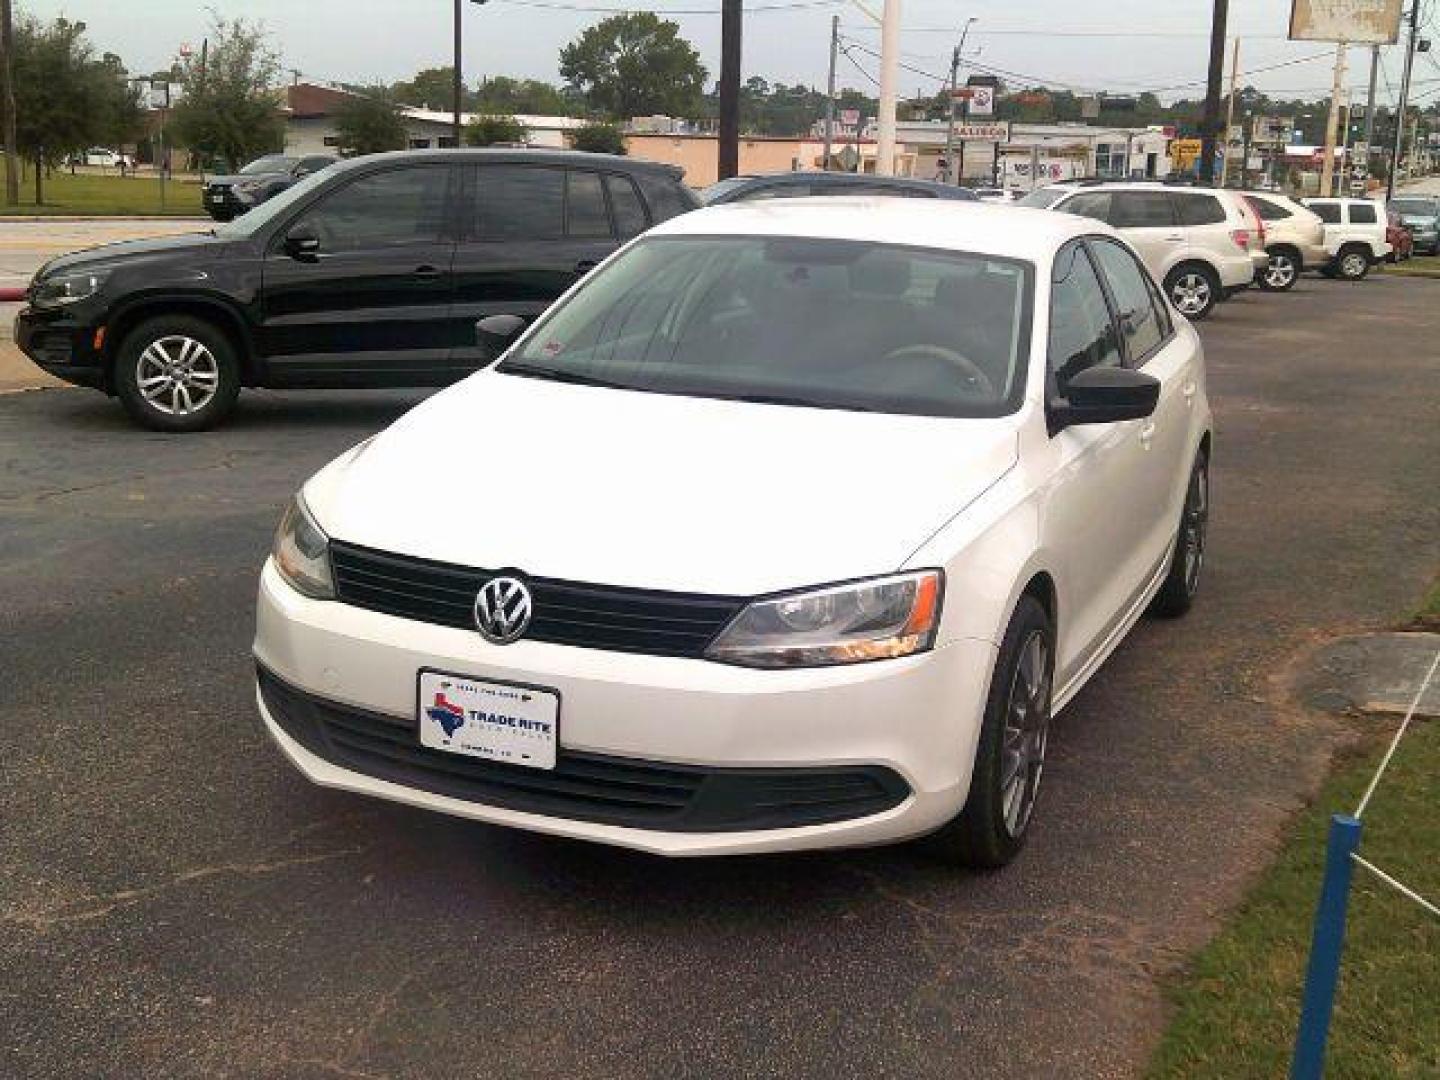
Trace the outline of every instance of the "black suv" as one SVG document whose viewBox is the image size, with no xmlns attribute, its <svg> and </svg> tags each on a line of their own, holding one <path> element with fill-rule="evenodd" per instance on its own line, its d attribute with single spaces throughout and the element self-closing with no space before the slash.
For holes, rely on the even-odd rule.
<svg viewBox="0 0 1440 1080">
<path fill-rule="evenodd" d="M 203 189 L 203 205 L 212 218 L 219 221 L 228 221 L 275 196 L 309 175 L 335 163 L 338 159 L 330 155 L 296 156 L 274 154 L 257 159 L 242 167 L 236 175 L 214 175 Z"/>
<path fill-rule="evenodd" d="M 242 217 L 205 233 L 113 244 L 56 258 L 38 270 L 16 322 L 15 341 L 38 365 L 59 378 L 117 395 L 136 422 L 163 431 L 199 430 L 218 422 L 232 407 L 242 386 L 326 388 L 445 385 L 492 359 L 476 338 L 475 323 L 489 314 L 514 313 L 532 318 L 621 243 L 662 221 L 699 205 L 672 166 L 563 150 L 453 150 L 396 152 L 353 159 L 318 172 Z"/>
</svg>

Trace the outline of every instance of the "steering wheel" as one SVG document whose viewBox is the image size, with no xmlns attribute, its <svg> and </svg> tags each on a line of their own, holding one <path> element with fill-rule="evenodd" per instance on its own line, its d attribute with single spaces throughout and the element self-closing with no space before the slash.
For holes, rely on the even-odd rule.
<svg viewBox="0 0 1440 1080">
<path fill-rule="evenodd" d="M 958 371 L 965 383 L 964 390 L 973 396 L 993 398 L 997 396 L 993 382 L 981 368 L 963 354 L 943 346 L 934 344 L 913 344 L 893 350 L 883 358 L 886 363 L 914 358 L 938 359 L 947 363 Z"/>
</svg>

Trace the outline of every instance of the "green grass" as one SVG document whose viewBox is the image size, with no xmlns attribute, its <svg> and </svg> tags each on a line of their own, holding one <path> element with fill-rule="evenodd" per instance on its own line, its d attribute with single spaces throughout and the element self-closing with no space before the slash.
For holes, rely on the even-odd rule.
<svg viewBox="0 0 1440 1080">
<path fill-rule="evenodd" d="M 1415 257 L 1407 262 L 1392 264 L 1386 264 L 1383 269 L 1383 273 L 1401 276 L 1427 278 L 1440 278 L 1440 257 Z"/>
<path fill-rule="evenodd" d="M 33 172 L 27 169 L 20 187 L 20 205 L 12 207 L 0 204 L 0 215 L 158 215 L 162 213 L 159 178 L 92 174 L 70 175 L 67 170 L 57 170 L 43 184 L 45 203 L 41 206 L 35 206 Z M 164 213 L 170 215 L 201 215 L 200 186 L 192 178 L 167 180 Z"/>
<path fill-rule="evenodd" d="M 1430 628 L 1440 629 L 1440 578 L 1437 578 L 1415 615 L 1415 621 L 1418 625 Z"/>
<path fill-rule="evenodd" d="M 1352 813 L 1393 729 L 1393 721 L 1376 721 L 1378 734 L 1336 770 L 1313 806 L 1301 815 L 1275 861 L 1219 936 L 1192 961 L 1188 971 L 1168 988 L 1175 1015 L 1147 1072 L 1151 1078 L 1207 1080 L 1284 1077 L 1288 1070 L 1331 812 Z M 1329 1043 L 1327 1079 L 1346 1080 L 1440 1077 L 1440 920 L 1356 867 L 1342 971 Z M 1440 722 L 1412 725 L 1365 815 L 1361 854 L 1432 901 L 1440 895 Z"/>
</svg>

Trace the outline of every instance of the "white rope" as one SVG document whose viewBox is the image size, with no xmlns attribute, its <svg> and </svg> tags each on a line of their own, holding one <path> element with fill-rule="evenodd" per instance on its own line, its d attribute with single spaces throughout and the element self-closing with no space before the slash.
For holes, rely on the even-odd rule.
<svg viewBox="0 0 1440 1080">
<path fill-rule="evenodd" d="M 1388 748 L 1359 804 L 1354 816 L 1357 820 L 1361 818 L 1413 717 L 1440 664 L 1440 650 L 1438 652 L 1414 697 L 1401 724 Z"/>
<path fill-rule="evenodd" d="M 1414 891 L 1373 865 L 1357 854 L 1352 853 L 1350 857 L 1358 864 L 1395 889 L 1424 908 L 1432 914 L 1440 918 L 1440 907 L 1427 900 Z"/>
</svg>

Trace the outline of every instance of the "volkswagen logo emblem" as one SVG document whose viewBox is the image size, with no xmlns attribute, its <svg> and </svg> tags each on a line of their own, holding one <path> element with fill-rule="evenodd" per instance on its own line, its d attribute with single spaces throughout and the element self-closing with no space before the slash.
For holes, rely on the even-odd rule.
<svg viewBox="0 0 1440 1080">
<path fill-rule="evenodd" d="M 502 576 L 491 579 L 480 588 L 474 604 L 473 614 L 477 628 L 486 639 L 496 644 L 508 644 L 520 638 L 528 626 L 532 615 L 532 597 L 526 585 L 516 577 Z"/>
</svg>

